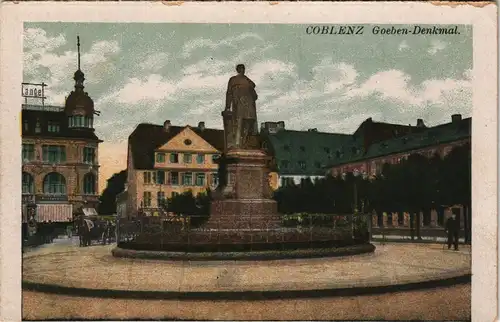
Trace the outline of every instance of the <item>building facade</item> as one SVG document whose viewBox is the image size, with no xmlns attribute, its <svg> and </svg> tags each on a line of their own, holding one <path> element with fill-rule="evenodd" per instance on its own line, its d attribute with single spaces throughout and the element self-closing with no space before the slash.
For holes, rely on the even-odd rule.
<svg viewBox="0 0 500 322">
<path fill-rule="evenodd" d="M 128 142 L 127 171 L 127 189 L 118 197 L 123 199 L 122 195 L 126 193 L 126 210 L 127 216 L 136 216 L 140 211 L 149 216 L 159 212 L 166 199 L 190 190 L 195 195 L 206 192 L 207 188 L 214 190 L 218 182 L 217 174 L 218 166 L 214 160 L 220 155 L 224 145 L 224 135 L 222 130 L 205 128 L 204 122 L 200 122 L 197 127 L 187 126 L 174 126 L 167 120 L 163 125 L 145 124 L 139 124 L 129 137 Z"/>
<path fill-rule="evenodd" d="M 31 216 L 35 215 L 36 222 L 67 222 L 72 221 L 75 214 L 80 211 L 94 214 L 98 204 L 98 177 L 99 173 L 98 154 L 98 146 L 101 141 L 95 134 L 93 125 L 94 115 L 99 115 L 94 109 L 93 101 L 83 89 L 84 73 L 79 69 L 74 73 L 75 88 L 66 99 L 65 106 L 48 106 L 44 104 L 42 99 L 42 104 L 22 104 L 22 184 L 23 222 L 28 221 L 28 208 Z"/>
<path fill-rule="evenodd" d="M 454 147 L 471 142 L 471 126 L 472 122 L 471 118 L 467 118 L 463 119 L 461 115 L 456 114 L 452 116 L 451 122 L 432 127 L 419 126 L 418 131 L 411 132 L 401 136 L 379 141 L 368 146 L 366 152 L 360 155 L 350 154 L 340 155 L 326 168 L 327 172 L 334 176 L 342 175 L 351 172 L 373 177 L 380 174 L 384 164 L 395 164 L 406 158 L 412 154 L 420 154 L 431 157 L 437 154 L 443 157 L 449 153 Z M 419 123 L 424 124 L 420 119 Z"/>
<path fill-rule="evenodd" d="M 303 131 L 289 130 L 285 128 L 285 121 L 261 123 L 261 132 L 264 147 L 274 157 L 274 171 L 271 175 L 271 185 L 273 189 L 292 184 L 299 185 L 305 178 L 313 181 L 326 175 L 325 167 L 347 156 L 362 157 L 371 145 L 389 138 L 400 137 L 409 133 L 423 131 L 423 120 L 418 120 L 418 126 L 392 124 L 379 122 L 375 122 L 370 118 L 363 122 L 353 134 L 319 132 L 314 128 Z"/>
</svg>

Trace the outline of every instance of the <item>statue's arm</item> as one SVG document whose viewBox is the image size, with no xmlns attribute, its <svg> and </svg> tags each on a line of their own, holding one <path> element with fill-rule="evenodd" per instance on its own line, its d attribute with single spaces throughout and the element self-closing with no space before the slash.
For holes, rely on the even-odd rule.
<svg viewBox="0 0 500 322">
<path fill-rule="evenodd" d="M 231 91 L 232 83 L 232 78 L 231 78 L 228 83 L 226 94 L 226 99 L 225 110 L 229 110 L 231 107 L 231 103 L 233 98 L 232 95 L 232 89 Z"/>
</svg>

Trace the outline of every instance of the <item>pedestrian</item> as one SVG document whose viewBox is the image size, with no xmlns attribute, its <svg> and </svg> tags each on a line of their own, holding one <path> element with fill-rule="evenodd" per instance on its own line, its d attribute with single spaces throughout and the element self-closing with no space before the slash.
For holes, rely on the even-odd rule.
<svg viewBox="0 0 500 322">
<path fill-rule="evenodd" d="M 448 249 L 450 249 L 453 242 L 455 252 L 456 251 L 458 251 L 459 228 L 460 229 L 458 220 L 456 219 L 456 215 L 452 213 L 452 216 L 447 220 L 446 225 Z"/>
<path fill-rule="evenodd" d="M 72 228 L 71 224 L 67 226 L 66 229 L 68 238 L 71 239 L 72 237 Z"/>
</svg>

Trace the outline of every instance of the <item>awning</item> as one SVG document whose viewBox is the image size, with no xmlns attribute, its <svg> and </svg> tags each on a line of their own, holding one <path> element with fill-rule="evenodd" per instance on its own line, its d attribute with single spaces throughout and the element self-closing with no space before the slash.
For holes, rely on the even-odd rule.
<svg viewBox="0 0 500 322">
<path fill-rule="evenodd" d="M 37 204 L 37 214 L 35 218 L 37 222 L 69 222 L 73 220 L 73 206 L 70 204 Z"/>
<path fill-rule="evenodd" d="M 82 209 L 85 216 L 96 216 L 98 215 L 97 211 L 93 208 L 84 208 Z"/>
</svg>

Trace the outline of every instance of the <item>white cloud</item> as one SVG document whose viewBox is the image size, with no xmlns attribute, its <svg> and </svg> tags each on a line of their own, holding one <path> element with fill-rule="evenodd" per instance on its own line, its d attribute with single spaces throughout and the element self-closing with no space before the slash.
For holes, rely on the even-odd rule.
<svg viewBox="0 0 500 322">
<path fill-rule="evenodd" d="M 429 49 L 428 48 L 428 52 L 430 55 L 434 55 L 443 50 L 447 47 L 447 43 L 437 39 L 435 39 L 431 41 L 431 45 Z"/>
<path fill-rule="evenodd" d="M 399 51 L 404 51 L 409 49 L 410 47 L 407 42 L 406 40 L 403 40 L 400 44 L 398 48 Z"/>
<path fill-rule="evenodd" d="M 27 28 L 24 33 L 24 48 L 29 51 L 36 52 L 45 52 L 53 50 L 61 46 L 66 44 L 66 40 L 64 35 L 60 34 L 55 37 L 48 37 L 46 31 L 40 28 Z"/>
<path fill-rule="evenodd" d="M 229 37 L 217 42 L 210 39 L 204 38 L 199 38 L 189 41 L 183 46 L 182 55 L 185 59 L 191 56 L 192 52 L 199 49 L 208 47 L 212 50 L 225 46 L 234 48 L 238 43 L 250 38 L 255 39 L 260 41 L 264 40 L 258 35 L 253 33 L 243 33 L 239 35 L 234 37 Z"/>
<path fill-rule="evenodd" d="M 158 53 L 151 54 L 144 59 L 139 65 L 140 68 L 145 71 L 151 71 L 156 72 L 158 71 L 168 63 L 170 55 L 167 53 L 160 52 Z"/>
<path fill-rule="evenodd" d="M 363 98 L 373 95 L 377 96 L 382 100 L 387 100 L 396 102 L 408 108 L 411 106 L 418 106 L 422 107 L 432 104 L 450 104 L 448 96 L 453 93 L 464 92 L 470 93 L 472 89 L 472 85 L 470 81 L 466 79 L 459 80 L 453 79 L 430 79 L 416 85 L 412 85 L 410 76 L 399 70 L 391 70 L 378 73 L 370 77 L 362 84 L 350 90 L 345 96 L 352 98 L 358 97 Z"/>
<path fill-rule="evenodd" d="M 77 68 L 77 51 L 67 51 L 60 53 L 55 51 L 67 43 L 63 35 L 59 35 L 55 37 L 48 36 L 44 30 L 37 28 L 31 28 L 25 30 L 24 37 L 24 65 L 25 81 L 42 82 L 49 84 L 47 91 L 47 103 L 60 105 L 64 102 L 63 98 L 71 90 L 73 82 L 72 78 L 72 74 Z M 115 55 L 119 53 L 120 49 L 116 41 L 99 41 L 93 43 L 89 51 L 81 54 L 81 68 L 87 76 L 85 77 L 95 83 L 116 70 L 112 61 Z"/>
</svg>

